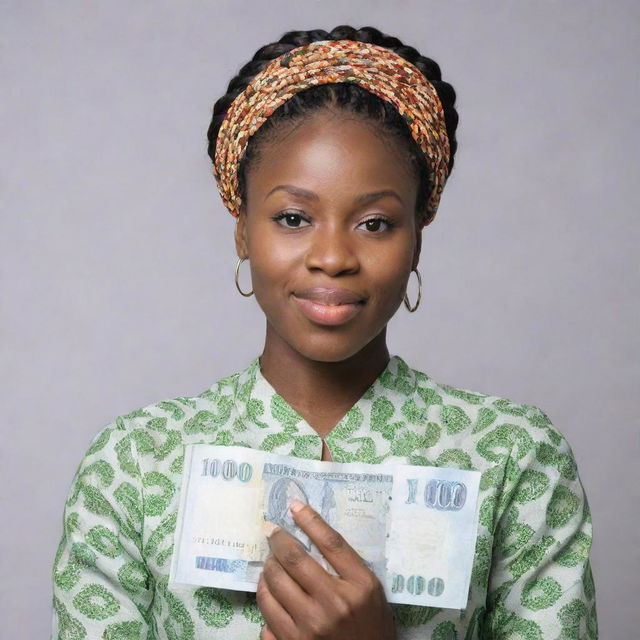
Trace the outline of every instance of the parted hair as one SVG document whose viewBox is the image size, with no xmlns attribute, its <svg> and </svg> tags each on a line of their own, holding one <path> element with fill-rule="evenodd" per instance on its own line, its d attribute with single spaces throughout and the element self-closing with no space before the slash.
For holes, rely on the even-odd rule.
<svg viewBox="0 0 640 640">
<path fill-rule="evenodd" d="M 298 92 L 275 110 L 251 138 L 238 168 L 238 183 L 241 200 L 246 203 L 246 175 L 259 159 L 262 146 L 277 138 L 284 126 L 324 108 L 344 109 L 378 125 L 379 134 L 399 143 L 419 182 L 415 211 L 418 219 L 426 209 L 431 189 L 425 157 L 412 136 L 404 119 L 393 105 L 353 83 L 328 83 L 310 87 Z M 340 25 L 328 32 L 321 29 L 287 31 L 277 42 L 262 46 L 229 82 L 226 93 L 215 102 L 211 122 L 208 129 L 208 154 L 214 163 L 217 135 L 230 104 L 273 59 L 297 47 L 319 40 L 353 40 L 385 47 L 410 62 L 419 69 L 434 87 L 442 105 L 450 148 L 449 175 L 453 167 L 457 144 L 455 135 L 458 122 L 458 114 L 455 108 L 456 93 L 452 85 L 442 80 L 440 67 L 435 61 L 422 55 L 414 47 L 406 45 L 396 37 L 385 34 L 375 27 L 368 26 L 357 29 L 348 25 Z"/>
</svg>

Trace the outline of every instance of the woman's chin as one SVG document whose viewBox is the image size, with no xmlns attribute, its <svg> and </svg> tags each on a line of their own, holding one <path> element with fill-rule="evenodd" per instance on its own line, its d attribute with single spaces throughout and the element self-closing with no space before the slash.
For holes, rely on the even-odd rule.
<svg viewBox="0 0 640 640">
<path fill-rule="evenodd" d="M 361 352 L 371 341 L 363 341 L 361 335 L 355 336 L 340 335 L 336 333 L 333 335 L 316 335 L 310 334 L 304 335 L 293 343 L 295 349 L 304 357 L 317 362 L 334 363 L 345 361 Z"/>
</svg>

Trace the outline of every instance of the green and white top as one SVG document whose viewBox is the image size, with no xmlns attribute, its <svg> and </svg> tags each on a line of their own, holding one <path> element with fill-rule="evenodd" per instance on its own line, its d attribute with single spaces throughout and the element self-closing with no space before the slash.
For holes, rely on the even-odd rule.
<svg viewBox="0 0 640 640">
<path fill-rule="evenodd" d="M 393 604 L 399 639 L 504 639 L 535 640 L 597 638 L 595 592 L 589 561 L 592 533 L 590 513 L 570 447 L 540 408 L 445 385 L 408 366 L 400 356 L 392 356 L 383 372 L 325 438 L 334 461 L 379 463 L 392 456 L 405 458 L 407 463 L 473 469 L 481 472 L 478 533 L 468 605 L 464 611 Z M 115 418 L 95 436 L 75 475 L 64 510 L 63 533 L 53 567 L 53 640 L 172 640 L 257 639 L 263 622 L 253 594 L 212 588 L 168 584 L 185 444 L 239 445 L 304 458 L 321 459 L 322 439 L 263 377 L 257 357 L 244 370 L 224 378 L 196 396 L 167 399 Z"/>
</svg>

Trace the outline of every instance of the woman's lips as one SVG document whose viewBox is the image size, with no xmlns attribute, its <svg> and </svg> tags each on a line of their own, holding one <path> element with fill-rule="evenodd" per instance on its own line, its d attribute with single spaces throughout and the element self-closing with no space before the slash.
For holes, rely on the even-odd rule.
<svg viewBox="0 0 640 640">
<path fill-rule="evenodd" d="M 330 287 L 322 287 L 319 286 L 293 292 L 296 297 L 306 299 L 322 305 L 338 305 L 359 303 L 363 302 L 363 296 L 355 292 L 345 288 Z"/>
<path fill-rule="evenodd" d="M 294 294 L 292 297 L 296 302 L 304 315 L 310 320 L 319 324 L 328 325 L 339 325 L 347 322 L 357 315 L 363 307 L 363 302 L 330 305 L 324 304 L 319 302 L 299 297 Z"/>
</svg>

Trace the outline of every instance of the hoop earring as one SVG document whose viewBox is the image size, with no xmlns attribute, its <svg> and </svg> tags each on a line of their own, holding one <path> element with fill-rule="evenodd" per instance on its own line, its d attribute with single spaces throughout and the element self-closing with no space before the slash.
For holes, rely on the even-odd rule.
<svg viewBox="0 0 640 640">
<path fill-rule="evenodd" d="M 414 312 L 418 308 L 420 301 L 421 297 L 421 293 L 422 283 L 420 274 L 417 269 L 412 269 L 412 271 L 415 271 L 417 276 L 418 280 L 419 287 L 417 300 L 414 306 L 411 308 L 406 291 L 404 297 L 404 303 L 409 312 Z"/>
<path fill-rule="evenodd" d="M 252 289 L 252 292 L 246 293 L 241 290 L 238 282 L 239 270 L 241 263 L 247 258 L 239 258 L 235 269 L 235 284 L 240 294 L 246 297 L 250 297 L 254 293 Z"/>
</svg>

